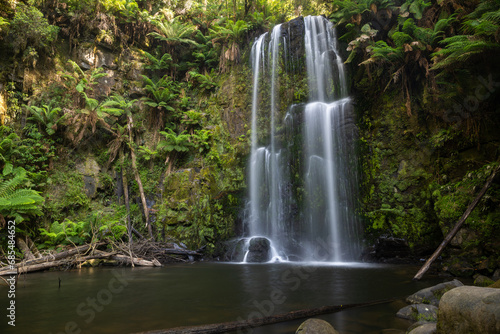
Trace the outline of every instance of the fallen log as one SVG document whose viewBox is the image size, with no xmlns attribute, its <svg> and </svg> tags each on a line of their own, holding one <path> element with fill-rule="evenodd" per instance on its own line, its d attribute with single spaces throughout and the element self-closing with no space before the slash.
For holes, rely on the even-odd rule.
<svg viewBox="0 0 500 334">
<path fill-rule="evenodd" d="M 5 275 L 19 274 L 29 272 L 47 269 L 52 267 L 59 266 L 67 260 L 65 260 L 60 263 L 58 260 L 64 259 L 71 256 L 78 254 L 85 254 L 90 248 L 105 244 L 101 242 L 96 244 L 91 244 L 79 246 L 69 250 L 30 260 L 22 261 L 14 265 L 14 270 L 9 266 L 7 266 L 0 268 L 0 276 Z"/>
<path fill-rule="evenodd" d="M 63 265 L 67 264 L 69 262 L 65 259 L 62 260 L 52 261 L 42 263 L 27 265 L 16 266 L 16 268 L 12 270 L 8 268 L 3 268 L 0 272 L 0 276 L 7 275 L 17 275 L 26 273 L 31 272 L 44 270 Z"/>
<path fill-rule="evenodd" d="M 174 249 L 164 248 L 163 251 L 164 254 L 177 255 L 198 256 L 202 256 L 202 254 L 195 251 L 184 249 Z"/>
<path fill-rule="evenodd" d="M 497 173 L 500 168 L 500 165 L 495 168 L 483 187 L 471 204 L 468 207 L 462 216 L 452 229 L 446 236 L 442 242 L 432 255 L 421 268 L 414 277 L 413 280 L 420 280 L 430 267 L 433 262 L 437 259 L 447 245 L 453 238 L 460 229 L 463 224 L 466 220 L 472 211 L 477 205 L 490 186 Z"/>
<path fill-rule="evenodd" d="M 286 313 L 258 318 L 252 318 L 248 320 L 244 320 L 204 325 L 184 327 L 178 327 L 169 329 L 155 330 L 150 331 L 133 333 L 134 334 L 209 334 L 222 333 L 244 329 L 248 329 L 272 324 L 305 318 L 325 314 L 338 312 L 349 308 L 369 306 L 392 302 L 397 299 L 389 299 L 383 300 L 363 303 L 341 305 L 325 306 L 316 308 L 299 310 Z"/>
<path fill-rule="evenodd" d="M 139 258 L 130 258 L 130 256 L 122 255 L 116 254 L 118 255 L 112 255 L 108 257 L 113 260 L 114 260 L 131 265 L 132 263 L 137 266 L 158 267 L 162 265 L 155 259 L 152 261 L 146 260 Z"/>
</svg>

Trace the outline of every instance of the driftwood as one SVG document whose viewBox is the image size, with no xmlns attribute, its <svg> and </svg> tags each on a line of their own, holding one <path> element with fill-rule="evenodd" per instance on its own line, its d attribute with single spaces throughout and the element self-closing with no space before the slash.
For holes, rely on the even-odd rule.
<svg viewBox="0 0 500 334">
<path fill-rule="evenodd" d="M 449 232 L 436 250 L 432 255 L 421 268 L 414 277 L 413 280 L 420 280 L 430 267 L 433 262 L 437 259 L 442 252 L 446 246 L 453 238 L 460 229 L 463 224 L 466 220 L 472 211 L 477 205 L 490 186 L 496 174 L 500 168 L 500 165 L 495 168 L 483 187 L 471 204 L 468 207 L 462 216 L 452 229 Z"/>
<path fill-rule="evenodd" d="M 0 276 L 3 275 L 19 274 L 24 273 L 35 271 L 43 270 L 62 265 L 68 262 L 66 259 L 77 254 L 84 254 L 93 247 L 96 247 L 100 245 L 104 245 L 106 243 L 99 243 L 92 245 L 87 245 L 79 246 L 69 250 L 30 260 L 23 261 L 16 264 L 13 271 L 10 267 L 6 267 L 0 268 Z"/>
<path fill-rule="evenodd" d="M 101 259 L 105 258 L 116 261 L 123 264 L 134 266 L 161 267 L 162 263 L 176 261 L 187 261 L 181 258 L 183 257 L 189 260 L 191 256 L 199 257 L 202 256 L 201 252 L 203 248 L 196 250 L 181 249 L 172 244 L 155 242 L 146 240 L 142 240 L 132 243 L 117 242 L 109 244 L 114 252 L 107 252 L 96 249 L 107 244 L 107 242 L 100 242 L 93 244 L 79 246 L 65 251 L 38 258 L 33 258 L 29 260 L 24 260 L 16 264 L 12 270 L 9 266 L 0 267 L 0 276 L 7 275 L 20 274 L 63 266 L 70 267 L 80 267 L 85 261 L 93 259 Z"/>
<path fill-rule="evenodd" d="M 184 327 L 177 327 L 175 328 L 134 333 L 135 334 L 207 334 L 222 333 L 244 329 L 248 329 L 272 324 L 294 320 L 325 314 L 338 312 L 349 308 L 369 306 L 386 303 L 394 301 L 394 299 L 389 299 L 387 300 L 383 300 L 364 303 L 343 305 L 325 306 L 316 308 L 299 310 L 286 313 L 258 318 L 253 318 L 248 320 L 244 320 L 204 325 Z"/>
<path fill-rule="evenodd" d="M 202 254 L 198 252 L 200 251 L 195 251 L 184 249 L 170 249 L 166 248 L 162 250 L 164 254 L 178 255 L 195 256 L 202 256 Z"/>
<path fill-rule="evenodd" d="M 161 263 L 155 259 L 151 260 L 153 261 L 146 260 L 139 258 L 132 258 L 131 260 L 131 257 L 126 255 L 112 255 L 108 258 L 124 263 L 131 265 L 132 264 L 139 266 L 156 267 L 160 267 Z"/>
<path fill-rule="evenodd" d="M 22 274 L 30 272 L 39 271 L 49 269 L 54 267 L 58 267 L 69 263 L 66 259 L 62 259 L 64 260 L 50 261 L 36 264 L 16 266 L 16 269 L 12 270 L 5 269 L 0 272 L 0 275 L 13 275 Z"/>
</svg>

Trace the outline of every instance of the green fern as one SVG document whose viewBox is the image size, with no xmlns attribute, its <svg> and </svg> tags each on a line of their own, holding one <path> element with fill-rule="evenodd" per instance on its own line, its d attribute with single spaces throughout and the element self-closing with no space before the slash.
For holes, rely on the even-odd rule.
<svg viewBox="0 0 500 334">
<path fill-rule="evenodd" d="M 458 35 L 446 38 L 440 42 L 445 47 L 434 53 L 433 56 L 434 65 L 432 69 L 452 68 L 465 64 L 472 56 L 488 52 L 499 52 L 500 48 L 498 31 L 500 31 L 500 1 L 492 0 L 488 0 L 480 3 L 473 12 L 469 14 L 465 17 L 465 21 L 462 25 L 462 29 L 463 35 Z"/>
<path fill-rule="evenodd" d="M 149 64 L 145 65 L 144 68 L 150 70 L 154 71 L 165 70 L 169 69 L 172 66 L 178 66 L 175 64 L 173 64 L 173 60 L 171 55 L 168 53 L 164 53 L 161 57 L 157 58 L 154 55 L 142 50 L 141 51 L 141 52 L 148 62 Z"/>
<path fill-rule="evenodd" d="M 12 154 L 17 152 L 16 143 L 19 138 L 15 132 L 9 132 L 13 130 L 4 126 L 0 126 L 0 162 L 7 162 Z"/>
<path fill-rule="evenodd" d="M 432 54 L 435 65 L 431 68 L 434 70 L 465 63 L 474 55 L 482 53 L 488 50 L 500 50 L 500 45 L 497 43 L 484 40 L 477 36 L 463 35 L 458 35 L 445 39 L 442 43 L 446 45 L 446 47 Z"/>
<path fill-rule="evenodd" d="M 159 132 L 166 138 L 158 144 L 157 150 L 162 150 L 168 152 L 176 151 L 177 152 L 187 152 L 192 145 L 190 141 L 191 141 L 191 136 L 185 133 L 185 131 L 177 135 L 172 129 L 168 128 L 167 127 L 167 131 L 163 131 Z"/>
<path fill-rule="evenodd" d="M 39 124 L 42 128 L 41 130 L 48 136 L 54 135 L 57 130 L 58 124 L 65 119 L 65 115 L 60 116 L 61 108 L 58 107 L 54 108 L 50 105 L 44 105 L 41 107 L 33 106 L 29 106 L 28 109 L 32 116 L 27 119 Z"/>
<path fill-rule="evenodd" d="M 41 215 L 42 213 L 40 207 L 43 201 L 43 197 L 36 191 L 25 188 L 21 188 L 27 180 L 26 171 L 20 167 L 14 168 L 9 162 L 3 167 L 2 177 L 0 177 L 0 215 L 6 217 L 10 217 L 15 219 L 19 223 L 23 221 L 25 215 Z"/>
</svg>

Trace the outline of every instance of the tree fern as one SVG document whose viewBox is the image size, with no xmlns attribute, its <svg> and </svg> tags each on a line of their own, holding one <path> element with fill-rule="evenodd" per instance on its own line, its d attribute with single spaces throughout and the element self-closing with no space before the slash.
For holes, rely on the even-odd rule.
<svg viewBox="0 0 500 334">
<path fill-rule="evenodd" d="M 494 0 L 488 0 L 480 3 L 473 12 L 467 15 L 465 21 L 462 25 L 462 31 L 465 35 L 457 35 L 444 39 L 441 43 L 445 47 L 434 53 L 433 56 L 434 65 L 431 69 L 440 69 L 450 67 L 455 67 L 466 63 L 472 56 L 489 51 L 500 52 L 499 36 L 498 31 L 500 31 L 500 1 Z"/>
<path fill-rule="evenodd" d="M 434 70 L 448 67 L 453 65 L 455 66 L 467 62 L 471 56 L 485 52 L 487 50 L 500 50 L 500 46 L 498 43 L 492 42 L 482 39 L 477 36 L 463 35 L 458 35 L 445 39 L 442 43 L 446 45 L 446 47 L 432 54 L 435 65 L 431 68 Z"/>
<path fill-rule="evenodd" d="M 41 107 L 35 106 L 29 106 L 28 109 L 32 116 L 27 119 L 36 122 L 42 127 L 41 131 L 45 132 L 46 135 L 51 136 L 56 132 L 59 123 L 65 119 L 65 115 L 60 116 L 61 108 L 57 107 L 53 109 L 51 105 L 42 105 Z"/>
</svg>

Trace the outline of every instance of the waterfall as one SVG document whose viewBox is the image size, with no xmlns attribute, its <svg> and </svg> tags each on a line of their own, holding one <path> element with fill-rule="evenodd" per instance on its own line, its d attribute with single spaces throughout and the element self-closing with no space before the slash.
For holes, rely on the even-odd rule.
<svg viewBox="0 0 500 334">
<path fill-rule="evenodd" d="M 348 96 L 343 62 L 339 53 L 333 25 L 325 17 L 303 17 L 303 45 L 307 72 L 308 104 L 292 105 L 290 101 L 280 101 L 280 73 L 287 71 L 296 71 L 298 57 L 293 55 L 290 27 L 283 29 L 281 24 L 274 27 L 270 35 L 266 32 L 256 40 L 251 50 L 251 59 L 253 70 L 251 154 L 248 168 L 249 194 L 247 223 L 246 249 L 247 255 L 251 238 L 261 237 L 271 247 L 273 253 L 267 259 L 284 261 L 289 260 L 341 262 L 356 260 L 359 254 L 358 220 L 355 211 L 357 181 L 353 144 L 357 134 L 353 119 L 351 100 Z"/>
</svg>

